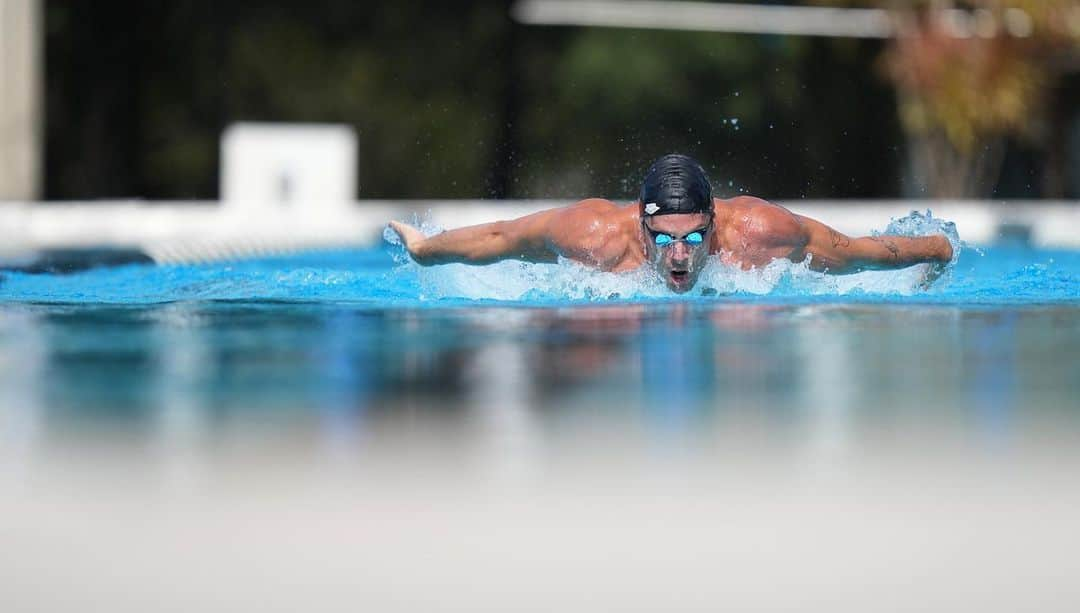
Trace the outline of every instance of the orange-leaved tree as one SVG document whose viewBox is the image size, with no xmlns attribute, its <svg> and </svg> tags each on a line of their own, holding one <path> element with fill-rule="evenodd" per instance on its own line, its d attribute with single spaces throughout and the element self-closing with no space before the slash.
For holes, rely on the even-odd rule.
<svg viewBox="0 0 1080 613">
<path fill-rule="evenodd" d="M 943 198 L 989 197 L 999 175 L 1006 139 L 1014 138 L 1036 143 L 1045 139 L 1047 102 L 1055 82 L 1075 59 L 1080 48 L 1080 0 L 866 0 L 854 2 L 823 1 L 828 4 L 870 5 L 887 9 L 894 27 L 882 59 L 883 72 L 895 86 L 901 121 L 905 131 L 915 183 L 927 196 Z"/>
</svg>

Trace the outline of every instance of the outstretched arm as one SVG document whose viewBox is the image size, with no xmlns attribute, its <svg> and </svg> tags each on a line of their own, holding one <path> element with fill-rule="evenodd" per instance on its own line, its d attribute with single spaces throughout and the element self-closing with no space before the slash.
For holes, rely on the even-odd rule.
<svg viewBox="0 0 1080 613">
<path fill-rule="evenodd" d="M 415 227 L 393 220 L 388 224 L 401 238 L 412 258 L 418 263 L 424 266 L 451 263 L 486 264 L 506 259 L 518 259 L 537 262 L 555 261 L 557 254 L 547 243 L 546 230 L 552 211 L 543 211 L 519 219 L 489 223 L 454 229 L 427 238 Z"/>
<path fill-rule="evenodd" d="M 388 224 L 401 238 L 413 259 L 422 266 L 451 263 L 486 264 L 508 259 L 536 262 L 555 262 L 561 254 L 580 259 L 581 254 L 577 252 L 588 245 L 588 240 L 574 234 L 573 229 L 592 225 L 606 209 L 613 206 L 609 201 L 589 199 L 567 207 L 545 210 L 513 220 L 501 221 L 454 229 L 429 237 L 410 225 L 395 221 Z"/>
<path fill-rule="evenodd" d="M 943 265 L 952 259 L 953 253 L 950 243 L 943 235 L 908 237 L 887 235 L 854 238 L 846 236 L 818 221 L 796 215 L 806 231 L 806 243 L 802 250 L 803 258 L 807 254 L 811 255 L 810 268 L 834 274 L 844 274 L 870 270 L 896 269 L 923 263 Z"/>
</svg>

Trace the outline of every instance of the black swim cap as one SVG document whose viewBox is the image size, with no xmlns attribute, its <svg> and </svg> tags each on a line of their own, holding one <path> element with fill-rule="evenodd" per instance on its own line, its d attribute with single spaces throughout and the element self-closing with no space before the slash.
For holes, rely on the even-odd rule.
<svg viewBox="0 0 1080 613">
<path fill-rule="evenodd" d="M 643 181 L 639 198 L 643 216 L 695 213 L 713 213 L 713 204 L 711 184 L 702 166 L 695 160 L 687 156 L 678 154 L 669 154 L 660 158 L 653 163 L 647 172 Z"/>
</svg>

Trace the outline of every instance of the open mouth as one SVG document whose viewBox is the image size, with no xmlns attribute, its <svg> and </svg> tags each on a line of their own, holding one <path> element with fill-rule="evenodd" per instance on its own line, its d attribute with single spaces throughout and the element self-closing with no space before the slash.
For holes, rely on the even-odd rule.
<svg viewBox="0 0 1080 613">
<path fill-rule="evenodd" d="M 671 270 L 670 273 L 672 280 L 678 283 L 684 283 L 688 278 L 688 271 L 684 270 Z"/>
</svg>

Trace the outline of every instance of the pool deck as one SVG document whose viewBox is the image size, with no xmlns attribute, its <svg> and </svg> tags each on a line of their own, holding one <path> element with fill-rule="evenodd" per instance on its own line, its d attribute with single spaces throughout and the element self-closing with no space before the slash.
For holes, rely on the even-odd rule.
<svg viewBox="0 0 1080 613">
<path fill-rule="evenodd" d="M 362 247 L 376 243 L 387 220 L 421 218 L 446 228 L 520 216 L 546 208 L 568 204 L 559 200 L 369 200 L 338 204 L 321 203 L 280 205 L 202 201 L 113 201 L 36 203 L 18 202 L 0 203 L 0 265 L 30 262 L 49 250 L 96 249 L 130 250 L 160 263 L 182 263 L 230 259 L 314 249 Z M 934 216 L 955 221 L 962 239 L 975 244 L 991 244 L 1003 239 L 1021 241 L 1042 248 L 1080 248 L 1080 236 L 1073 230 L 1080 226 L 1080 203 L 1073 201 L 802 200 L 778 202 L 796 212 L 817 218 L 848 234 L 860 234 L 884 227 L 890 219 L 905 216 L 913 210 L 933 210 Z"/>
</svg>

